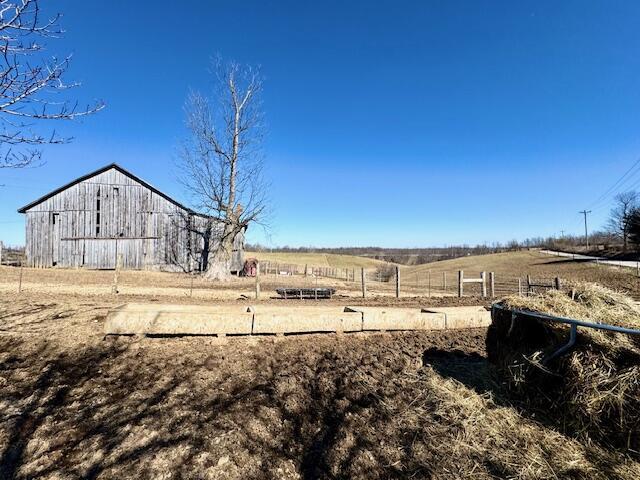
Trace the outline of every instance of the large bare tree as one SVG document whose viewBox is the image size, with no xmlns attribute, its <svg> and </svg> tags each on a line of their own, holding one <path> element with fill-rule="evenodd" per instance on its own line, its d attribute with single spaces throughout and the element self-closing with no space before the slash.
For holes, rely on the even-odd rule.
<svg viewBox="0 0 640 480">
<path fill-rule="evenodd" d="M 607 226 L 609 231 L 622 240 L 624 251 L 626 251 L 628 247 L 630 227 L 630 220 L 631 216 L 638 207 L 638 194 L 634 190 L 617 194 L 614 198 L 614 208 L 611 210 Z"/>
<path fill-rule="evenodd" d="M 189 225 L 192 233 L 200 237 L 204 246 L 203 260 L 206 270 L 205 276 L 210 279 L 225 280 L 230 276 L 233 245 L 235 237 L 252 223 L 263 222 L 267 206 L 265 185 L 262 174 L 263 160 L 262 146 L 263 130 L 263 116 L 260 97 L 262 88 L 262 81 L 259 71 L 252 67 L 216 60 L 213 65 L 213 72 L 215 88 L 212 96 L 208 97 L 198 92 L 191 92 L 186 103 L 186 124 L 190 134 L 180 150 L 179 165 L 182 173 L 181 180 L 192 196 L 194 208 L 205 215 Z"/>
<path fill-rule="evenodd" d="M 96 112 L 105 107 L 102 101 L 80 108 L 77 101 L 63 97 L 67 90 L 80 85 L 76 82 L 67 83 L 62 79 L 70 64 L 71 55 L 61 59 L 44 56 L 44 39 L 59 37 L 64 33 L 58 25 L 61 14 L 45 19 L 40 9 L 39 0 L 0 0 L 0 168 L 19 168 L 37 163 L 41 158 L 40 145 L 67 143 L 71 138 L 58 136 L 54 129 L 43 134 L 40 124 L 55 120 L 70 120 Z"/>
</svg>

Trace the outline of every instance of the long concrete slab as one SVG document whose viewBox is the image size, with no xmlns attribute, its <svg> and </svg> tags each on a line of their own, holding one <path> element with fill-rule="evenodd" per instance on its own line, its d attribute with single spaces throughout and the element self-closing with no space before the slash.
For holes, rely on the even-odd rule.
<svg viewBox="0 0 640 480">
<path fill-rule="evenodd" d="M 358 312 L 348 312 L 342 307 L 337 306 L 299 307 L 262 306 L 257 305 L 254 312 L 253 334 L 309 333 L 314 332 L 347 332 L 360 331 L 362 327 L 362 315 Z"/>
<path fill-rule="evenodd" d="M 423 313 L 420 308 L 373 307 L 349 306 L 344 309 L 353 312 L 360 312 L 363 316 L 362 328 L 364 331 L 381 330 L 436 330 L 445 328 L 445 315 L 436 313 Z"/>
<path fill-rule="evenodd" d="M 192 335 L 234 335 L 302 333 L 323 332 L 346 332 L 388 330 L 432 330 L 485 327 L 491 323 L 490 312 L 482 307 L 448 307 L 423 309 L 415 308 L 340 306 L 301 306 L 259 305 L 255 307 L 239 306 L 201 306 L 154 304 L 127 304 L 108 312 L 104 328 L 105 334 Z"/>
<path fill-rule="evenodd" d="M 239 306 L 201 306 L 179 305 L 149 304 L 128 304 L 108 312 L 104 328 L 105 334 L 120 334 L 195 335 L 252 334 L 253 313 L 250 308 Z"/>
<path fill-rule="evenodd" d="M 491 316 L 490 311 L 483 307 L 472 307 L 446 307 L 426 308 L 421 310 L 426 314 L 439 314 L 444 315 L 444 328 L 449 329 L 488 327 L 491 323 Z"/>
</svg>

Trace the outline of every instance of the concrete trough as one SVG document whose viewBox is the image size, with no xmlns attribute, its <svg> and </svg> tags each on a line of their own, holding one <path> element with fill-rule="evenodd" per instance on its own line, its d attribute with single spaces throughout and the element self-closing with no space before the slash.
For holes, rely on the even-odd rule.
<svg viewBox="0 0 640 480">
<path fill-rule="evenodd" d="M 104 331 L 107 335 L 239 335 L 328 332 L 435 330 L 486 327 L 491 323 L 490 312 L 482 307 L 448 307 L 423 309 L 415 308 L 340 306 L 282 306 L 260 305 L 254 307 L 240 306 L 204 306 L 149 304 L 127 304 L 110 311 L 105 322 Z"/>
<path fill-rule="evenodd" d="M 105 334 L 170 335 L 213 335 L 236 334 L 252 334 L 253 313 L 250 307 L 242 306 L 201 306 L 150 304 L 127 304 L 109 312 L 106 319 L 104 329 Z"/>
<path fill-rule="evenodd" d="M 491 315 L 490 311 L 483 307 L 479 306 L 471 306 L 467 307 L 441 307 L 421 309 L 424 314 L 437 314 L 444 315 L 444 328 L 449 329 L 475 328 L 488 327 L 491 323 Z"/>
<path fill-rule="evenodd" d="M 344 310 L 355 312 L 360 312 L 363 316 L 363 320 L 362 327 L 364 331 L 387 330 L 391 331 L 396 330 L 436 330 L 445 328 L 445 315 L 440 313 L 428 313 L 422 312 L 420 308 L 373 307 L 348 306 Z"/>
<path fill-rule="evenodd" d="M 337 306 L 301 307 L 266 306 L 255 306 L 254 317 L 253 334 L 274 334 L 297 333 L 328 332 L 347 332 L 360 331 L 362 327 L 362 314 L 358 312 L 348 312 L 342 307 Z"/>
</svg>

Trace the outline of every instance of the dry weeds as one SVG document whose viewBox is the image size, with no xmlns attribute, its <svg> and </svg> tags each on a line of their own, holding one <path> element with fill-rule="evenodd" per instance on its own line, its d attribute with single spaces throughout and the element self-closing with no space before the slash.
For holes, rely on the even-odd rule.
<svg viewBox="0 0 640 480">
<path fill-rule="evenodd" d="M 640 339 L 629 335 L 579 328 L 577 345 L 572 351 L 543 367 L 539 361 L 566 341 L 567 326 L 543 322 L 527 317 L 518 317 L 512 329 L 510 315 L 498 315 L 491 328 L 489 347 L 491 357 L 499 366 L 507 378 L 512 389 L 526 402 L 542 407 L 547 406 L 567 431 L 586 441 L 596 441 L 611 448 L 616 448 L 636 456 L 640 454 L 640 434 L 638 427 L 640 418 Z M 575 282 L 565 291 L 552 291 L 528 297 L 508 297 L 503 304 L 512 308 L 634 328 L 640 327 L 640 310 L 635 302 L 623 295 L 600 286 Z"/>
</svg>

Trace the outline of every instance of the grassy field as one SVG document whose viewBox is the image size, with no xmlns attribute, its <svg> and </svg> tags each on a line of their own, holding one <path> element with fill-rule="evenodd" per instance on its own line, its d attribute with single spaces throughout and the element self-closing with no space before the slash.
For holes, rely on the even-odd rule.
<svg viewBox="0 0 640 480">
<path fill-rule="evenodd" d="M 262 261 L 266 261 L 285 264 L 300 265 L 302 266 L 307 265 L 317 267 L 348 268 L 375 268 L 385 265 L 393 265 L 389 263 L 371 258 L 348 255 L 317 253 L 282 253 L 278 252 L 274 253 L 264 252 L 246 252 L 246 257 L 255 257 Z"/>
<path fill-rule="evenodd" d="M 636 297 L 640 296 L 640 280 L 635 274 L 635 270 L 631 269 L 600 265 L 590 262 L 568 258 L 555 257 L 535 251 L 521 251 L 485 255 L 471 256 L 419 265 L 412 267 L 405 267 L 402 271 L 406 279 L 410 280 L 416 277 L 423 278 L 430 272 L 432 277 L 437 278 L 443 272 L 447 272 L 453 283 L 458 270 L 463 270 L 466 277 L 477 277 L 481 271 L 495 272 L 497 281 L 510 280 L 529 275 L 534 279 L 550 279 L 557 276 L 566 281 L 585 281 L 598 283 L 632 295 Z"/>
</svg>

